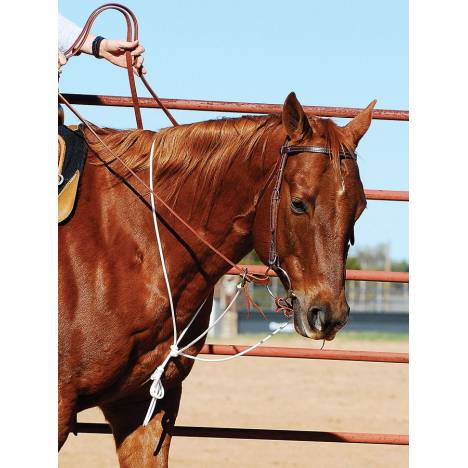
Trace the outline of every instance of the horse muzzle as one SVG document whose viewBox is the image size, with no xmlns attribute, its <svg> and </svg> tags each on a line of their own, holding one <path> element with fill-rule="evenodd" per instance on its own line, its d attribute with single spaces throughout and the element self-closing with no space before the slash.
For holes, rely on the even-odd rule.
<svg viewBox="0 0 468 468">
<path fill-rule="evenodd" d="M 334 314 L 330 307 L 317 301 L 306 306 L 304 298 L 300 296 L 296 296 L 293 300 L 294 320 L 294 325 L 297 333 L 305 337 L 317 340 L 325 340 L 330 341 L 334 339 L 337 333 L 347 322 L 349 314 L 349 307 L 346 303 L 344 310 L 340 310 L 338 314 Z M 340 320 L 334 319 L 337 316 L 344 318 Z"/>
</svg>

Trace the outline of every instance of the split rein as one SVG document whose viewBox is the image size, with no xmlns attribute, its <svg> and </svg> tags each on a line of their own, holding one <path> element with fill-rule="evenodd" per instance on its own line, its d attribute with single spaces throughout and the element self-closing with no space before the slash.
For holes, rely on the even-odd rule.
<svg viewBox="0 0 468 468">
<path fill-rule="evenodd" d="M 62 94 L 58 93 L 59 101 L 65 105 L 84 125 L 110 154 L 114 160 L 118 160 L 125 168 L 148 192 L 150 196 L 155 235 L 168 295 L 173 327 L 173 343 L 167 356 L 150 377 L 152 383 L 150 388 L 151 402 L 144 420 L 143 425 L 148 425 L 156 406 L 157 400 L 164 397 L 164 388 L 161 381 L 166 366 L 171 359 L 180 356 L 190 359 L 213 362 L 223 362 L 243 355 L 264 343 L 287 326 L 291 321 L 293 310 L 290 300 L 292 293 L 290 282 L 288 277 L 289 288 L 287 297 L 282 298 L 272 293 L 269 287 L 270 277 L 267 273 L 271 270 L 278 270 L 287 274 L 279 265 L 279 260 L 274 264 L 270 263 L 265 273 L 261 275 L 250 273 L 247 268 L 242 268 L 228 258 L 195 230 L 172 208 L 153 191 L 153 166 L 155 139 L 151 147 L 149 170 L 149 185 L 119 156 L 112 151 L 85 118 L 66 100 Z M 177 330 L 176 313 L 160 236 L 155 200 L 163 206 L 186 228 L 199 240 L 214 253 L 237 271 L 241 280 L 237 285 L 237 291 L 228 306 L 206 330 L 189 343 L 179 348 L 180 342 L 199 314 L 206 302 L 207 298 L 203 301 L 183 331 L 179 335 Z M 249 314 L 252 305 L 266 319 L 264 312 L 251 296 L 249 290 L 249 283 L 264 285 L 274 300 L 276 311 L 284 314 L 287 320 L 274 331 L 258 342 L 245 350 L 229 357 L 213 359 L 191 355 L 184 352 L 206 335 L 224 317 L 243 290 Z M 124 16 L 127 24 L 127 41 L 138 40 L 138 25 L 136 17 L 131 10 L 124 6 L 116 3 L 109 3 L 94 10 L 88 19 L 82 31 L 72 46 L 65 53 L 67 59 L 79 53 L 90 32 L 91 27 L 99 14 L 106 10 L 111 9 L 121 12 Z M 140 130 L 143 127 L 133 71 L 132 58 L 129 51 L 126 51 L 126 61 L 130 87 L 137 126 Z M 276 175 L 275 188 L 280 186 L 285 162 L 285 154 L 282 146 L 281 157 L 268 176 L 262 195 Z M 172 115 L 162 102 L 143 76 L 140 68 L 138 76 L 174 126 L 179 125 Z M 106 167 L 110 165 L 96 154 Z M 276 222 L 272 231 L 276 237 Z"/>
<path fill-rule="evenodd" d="M 61 93 L 58 93 L 59 101 L 63 104 L 74 114 L 102 145 L 112 157 L 114 160 L 118 160 L 133 177 L 151 194 L 180 222 L 198 239 L 233 268 L 238 271 L 244 282 L 266 285 L 269 281 L 268 274 L 262 275 L 249 273 L 246 268 L 241 268 L 229 259 L 208 241 L 205 239 L 183 219 L 150 188 L 122 158 L 115 154 L 96 132 L 89 123 L 64 97 Z M 106 10 L 116 10 L 123 14 L 127 25 L 127 41 L 133 41 L 138 40 L 138 22 L 135 15 L 130 9 L 123 5 L 116 3 L 109 3 L 99 7 L 92 12 L 81 32 L 73 44 L 64 54 L 67 59 L 79 53 L 89 34 L 92 26 L 99 15 Z M 126 55 L 127 69 L 131 93 L 137 128 L 142 129 L 143 127 L 140 107 L 136 90 L 131 53 L 127 50 Z M 142 74 L 140 69 L 138 76 L 174 126 L 178 126 L 177 122 L 170 112 L 162 102 L 146 80 Z"/>
<path fill-rule="evenodd" d="M 123 5 L 116 3 L 109 3 L 99 7 L 92 12 L 85 24 L 81 32 L 71 47 L 63 53 L 67 59 L 79 54 L 86 40 L 90 33 L 91 28 L 98 16 L 103 12 L 107 10 L 113 10 L 121 12 L 126 20 L 127 28 L 127 35 L 126 40 L 129 42 L 138 40 L 138 22 L 136 16 L 130 9 Z M 125 53 L 128 76 L 132 100 L 137 127 L 139 129 L 143 129 L 142 117 L 134 78 L 132 58 L 130 51 L 126 51 Z M 162 102 L 143 75 L 140 67 L 138 75 L 144 85 L 171 122 L 173 126 L 178 126 L 177 122 L 170 112 Z"/>
<path fill-rule="evenodd" d="M 150 389 L 151 401 L 143 423 L 144 427 L 148 424 L 154 412 L 158 400 L 164 397 L 165 391 L 161 380 L 167 365 L 171 359 L 180 356 L 194 360 L 213 362 L 222 362 L 236 358 L 246 354 L 252 350 L 263 344 L 286 327 L 291 321 L 293 310 L 287 298 L 281 298 L 273 294 L 269 287 L 270 278 L 267 272 L 272 268 L 269 267 L 264 275 L 260 275 L 249 273 L 247 268 L 242 268 L 230 260 L 208 241 L 204 238 L 161 198 L 156 194 L 153 188 L 153 162 L 155 141 L 153 141 L 150 154 L 149 175 L 149 185 L 142 179 L 120 157 L 116 155 L 74 107 L 59 93 L 60 101 L 86 126 L 112 157 L 119 161 L 143 186 L 149 192 L 156 239 L 171 312 L 173 333 L 173 343 L 167 356 L 146 381 L 142 385 L 151 380 L 152 382 Z M 202 333 L 188 344 L 179 349 L 179 344 L 205 305 L 207 297 L 201 304 L 183 331 L 178 335 L 175 308 L 166 266 L 165 258 L 159 233 L 158 218 L 155 203 L 155 199 L 162 205 L 198 239 L 202 242 L 216 254 L 239 272 L 240 281 L 237 285 L 237 291 L 229 304 L 214 322 Z M 243 290 L 249 314 L 251 305 L 265 318 L 265 314 L 261 308 L 252 298 L 249 291 L 249 283 L 265 285 L 269 293 L 273 297 L 276 308 L 276 312 L 284 314 L 287 320 L 271 333 L 252 346 L 236 354 L 223 358 L 211 359 L 188 354 L 184 352 L 207 334 L 225 316 Z M 267 181 L 267 186 L 270 182 L 272 176 L 278 171 L 275 165 Z M 105 161 L 96 154 L 103 164 L 108 165 Z"/>
</svg>

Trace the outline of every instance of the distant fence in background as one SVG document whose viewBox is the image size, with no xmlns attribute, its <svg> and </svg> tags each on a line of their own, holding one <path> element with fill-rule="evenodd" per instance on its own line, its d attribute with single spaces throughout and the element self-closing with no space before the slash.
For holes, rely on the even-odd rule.
<svg viewBox="0 0 468 468">
<path fill-rule="evenodd" d="M 346 294 L 352 313 L 367 312 L 372 311 L 376 313 L 404 313 L 408 314 L 409 294 L 409 284 L 399 283 L 365 282 L 349 281 L 346 286 Z"/>
<path fill-rule="evenodd" d="M 350 319 L 344 329 L 346 331 L 379 331 L 395 333 L 408 333 L 408 283 L 393 283 L 354 281 L 348 281 L 346 287 L 347 299 L 351 309 Z M 215 326 L 210 336 L 223 337 L 227 338 L 234 337 L 238 334 L 257 334 L 264 333 L 266 329 L 273 331 L 281 324 L 283 318 L 273 311 L 275 309 L 272 298 L 262 286 L 249 285 L 251 295 L 255 302 L 260 305 L 265 312 L 265 317 L 258 314 L 253 307 L 248 311 L 244 296 L 239 297 L 236 306 L 231 312 L 229 320 L 225 322 L 221 321 Z M 217 299 L 214 304 L 212 320 L 216 319 L 230 299 L 229 290 L 229 280 L 226 288 L 226 279 L 222 279 L 217 290 Z M 271 289 L 275 294 L 282 295 L 282 286 L 277 278 L 271 278 Z M 283 329 L 282 333 L 295 332 L 292 325 Z"/>
</svg>

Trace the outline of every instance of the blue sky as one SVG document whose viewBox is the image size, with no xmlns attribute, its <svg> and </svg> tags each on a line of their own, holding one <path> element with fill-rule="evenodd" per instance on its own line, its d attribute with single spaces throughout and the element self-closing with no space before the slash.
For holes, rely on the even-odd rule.
<svg viewBox="0 0 468 468">
<path fill-rule="evenodd" d="M 139 21 L 141 43 L 146 47 L 145 60 L 149 81 L 161 97 L 281 103 L 290 91 L 295 91 L 303 105 L 364 107 L 374 98 L 378 99 L 377 108 L 408 109 L 408 0 L 329 0 L 325 2 L 300 0 L 214 1 L 189 0 L 165 2 L 155 1 L 147 2 L 126 0 L 125 4 L 134 11 Z M 408 190 L 408 122 L 375 121 L 359 146 L 361 177 L 366 188 Z M 356 225 L 356 247 L 372 246 L 389 241 L 394 259 L 408 259 L 408 203 L 369 201 L 368 208 Z M 74 58 L 65 66 L 60 82 L 60 92 L 129 95 L 126 71 L 83 54 Z M 131 109 L 82 107 L 83 114 L 97 124 L 121 128 L 134 127 L 134 118 Z M 108 37 L 119 38 L 125 36 L 123 16 L 116 12 L 106 12 L 96 21 L 93 32 Z M 99 1 L 59 2 L 60 13 L 81 26 L 92 10 L 103 3 Z M 144 127 L 155 130 L 169 125 L 160 110 L 143 110 Z M 175 118 L 182 123 L 220 117 L 218 113 L 174 111 Z M 67 123 L 75 122 L 72 117 L 67 116 Z M 148 95 L 139 87 L 141 97 Z M 347 120 L 336 119 L 341 125 Z"/>
</svg>

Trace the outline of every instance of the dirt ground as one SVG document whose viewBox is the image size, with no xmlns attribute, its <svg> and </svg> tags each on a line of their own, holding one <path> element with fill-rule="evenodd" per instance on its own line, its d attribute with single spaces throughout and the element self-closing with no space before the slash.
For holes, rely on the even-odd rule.
<svg viewBox="0 0 468 468">
<path fill-rule="evenodd" d="M 198 362 L 184 384 L 183 395 L 177 425 L 187 425 L 358 432 L 408 433 L 408 366 L 404 364 L 393 364 L 243 357 L 239 359 L 217 364 Z M 256 441 L 217 439 L 187 438 L 173 438 L 170 459 L 170 468 L 208 468 L 221 466 L 225 468 L 302 467 L 325 468 L 400 468 L 408 466 L 408 447 L 395 446 L 302 442 Z M 76 437 L 71 435 L 59 455 L 59 468 L 109 468 L 118 466 L 112 435 L 81 434 Z M 407 341 L 365 341 L 339 337 L 327 349 L 345 349 L 408 352 Z M 287 346 L 317 347 L 317 343 L 312 343 L 299 337 L 293 339 L 278 337 L 270 345 Z M 79 414 L 78 421 L 101 422 L 105 419 L 98 409 L 92 409 Z M 239 337 L 235 342 L 243 343 Z"/>
</svg>

